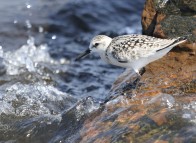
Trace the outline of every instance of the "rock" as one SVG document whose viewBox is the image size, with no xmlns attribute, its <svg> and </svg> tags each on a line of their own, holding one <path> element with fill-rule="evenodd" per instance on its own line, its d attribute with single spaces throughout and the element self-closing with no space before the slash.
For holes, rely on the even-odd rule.
<svg viewBox="0 0 196 143">
<path fill-rule="evenodd" d="M 95 117 L 86 119 L 83 126 L 80 131 L 81 135 L 80 140 L 81 143 L 88 142 L 104 142 L 108 143 L 110 142 L 157 143 L 167 143 L 172 142 L 177 143 L 196 142 L 196 128 L 196 78 L 196 47 L 193 43 L 196 39 L 195 4 L 192 0 L 174 0 L 170 1 L 162 0 L 147 0 L 143 12 L 142 19 L 143 33 L 145 34 L 163 38 L 172 38 L 192 33 L 187 42 L 174 49 L 168 54 L 162 58 L 146 66 L 146 72 L 140 77 L 136 74 L 132 70 L 128 69 L 118 77 L 111 88 L 110 97 L 102 106 L 101 110 L 97 111 Z"/>
<path fill-rule="evenodd" d="M 87 118 L 80 132 L 81 134 L 80 143 L 89 142 L 126 142 L 140 143 L 144 142 L 148 143 L 161 142 L 176 142 L 180 141 L 183 143 L 190 142 L 194 142 L 195 140 L 194 136 L 196 135 L 195 129 L 195 114 L 194 109 L 195 103 L 193 102 L 190 103 L 190 100 L 195 101 L 196 98 L 187 97 L 182 100 L 182 96 L 175 97 L 170 95 L 164 94 L 141 94 L 136 96 L 132 98 L 128 98 L 125 96 L 119 96 L 111 100 L 103 107 L 101 112 L 92 118 Z M 186 110 L 183 108 L 187 108 Z"/>
<path fill-rule="evenodd" d="M 164 38 L 171 38 L 178 37 L 184 35 L 193 34 L 193 36 L 190 36 L 189 40 L 190 41 L 186 44 L 182 46 L 187 47 L 186 45 L 191 43 L 196 42 L 196 1 L 194 0 L 193 1 L 187 0 L 171 0 L 173 1 L 167 0 L 168 1 L 162 0 L 146 0 L 146 1 L 142 15 L 142 22 L 143 34 Z M 195 50 L 196 49 L 196 45 L 187 46 L 193 50 Z"/>
<path fill-rule="evenodd" d="M 183 35 L 192 34 L 186 43 L 180 45 L 180 47 L 175 48 L 168 54 L 162 58 L 146 66 L 146 71 L 138 81 L 138 77 L 131 70 L 127 70 L 117 78 L 113 85 L 110 94 L 111 97 L 102 109 L 103 111 L 93 119 L 87 119 L 81 131 L 81 142 L 140 142 L 154 143 L 181 142 L 195 142 L 196 128 L 195 110 L 196 104 L 196 54 L 196 44 L 193 43 L 196 42 L 196 8 L 196 2 L 188 0 L 146 0 L 142 16 L 143 34 L 164 38 L 171 38 L 178 37 Z"/>
<path fill-rule="evenodd" d="M 178 37 L 184 35 L 192 34 L 188 39 L 188 41 L 182 44 L 177 48 L 175 48 L 167 55 L 163 58 L 157 61 L 150 64 L 146 67 L 146 72 L 143 79 L 151 75 L 155 77 L 164 72 L 165 74 L 170 76 L 175 75 L 180 80 L 186 77 L 188 83 L 195 79 L 196 71 L 196 42 L 196 0 L 171 0 L 173 1 L 167 0 L 168 1 L 162 0 L 146 0 L 146 1 L 142 15 L 142 20 L 143 34 L 149 35 L 162 38 L 171 38 Z M 164 78 L 166 77 L 161 77 Z"/>
</svg>

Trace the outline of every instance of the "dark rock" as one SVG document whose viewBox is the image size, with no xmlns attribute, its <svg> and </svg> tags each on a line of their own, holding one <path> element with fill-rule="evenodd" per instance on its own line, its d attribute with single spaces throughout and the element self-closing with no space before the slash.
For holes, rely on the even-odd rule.
<svg viewBox="0 0 196 143">
<path fill-rule="evenodd" d="M 181 142 L 183 143 L 195 141 L 195 124 L 196 82 L 196 58 L 195 54 L 196 50 L 196 44 L 192 44 L 195 40 L 196 31 L 194 11 L 195 6 L 191 6 L 195 3 L 191 1 L 179 0 L 166 1 L 160 0 L 147 0 L 143 12 L 142 18 L 143 34 L 152 35 L 163 38 L 171 38 L 189 34 L 194 34 L 188 38 L 189 42 L 182 44 L 180 48 L 174 48 L 169 54 L 145 67 L 146 72 L 140 77 L 128 68 L 124 73 L 120 75 L 114 83 L 109 94 L 111 97 L 103 104 L 102 111 L 93 118 L 86 119 L 80 131 L 81 135 L 79 142 L 130 142 L 139 143 L 143 142 L 148 143 L 158 143 Z"/>
<path fill-rule="evenodd" d="M 167 55 L 161 59 L 148 65 L 146 68 L 146 72 L 144 75 L 144 79 L 150 75 L 155 77 L 163 72 L 167 75 L 174 74 L 180 81 L 186 74 L 186 79 L 190 82 L 195 78 L 196 70 L 196 55 L 195 57 L 196 49 L 196 43 L 195 45 L 196 39 L 196 0 L 170 0 L 166 1 L 160 0 L 146 0 L 142 16 L 142 20 L 143 34 L 150 35 L 157 37 L 164 38 L 171 38 L 178 37 L 191 34 L 186 42 L 179 45 L 179 47 L 175 48 Z"/>
<path fill-rule="evenodd" d="M 113 85 L 110 94 L 114 96 L 108 100 L 104 107 L 104 111 L 92 120 L 86 120 L 81 132 L 81 142 L 88 142 L 90 138 L 94 142 L 144 142 L 149 143 L 154 142 L 158 143 L 179 142 L 185 143 L 195 141 L 195 119 L 196 87 L 196 43 L 196 21 L 195 10 L 196 2 L 185 0 L 171 0 L 166 1 L 160 0 L 147 0 L 143 12 L 142 19 L 143 33 L 147 35 L 152 35 L 156 37 L 167 38 L 171 38 L 178 37 L 183 35 L 192 34 L 188 39 L 188 41 L 175 48 L 169 53 L 169 54 L 145 67 L 146 71 L 140 78 L 139 84 L 134 82 L 139 78 L 132 70 L 127 70 L 117 78 Z M 137 84 L 136 87 L 132 85 Z"/>
</svg>

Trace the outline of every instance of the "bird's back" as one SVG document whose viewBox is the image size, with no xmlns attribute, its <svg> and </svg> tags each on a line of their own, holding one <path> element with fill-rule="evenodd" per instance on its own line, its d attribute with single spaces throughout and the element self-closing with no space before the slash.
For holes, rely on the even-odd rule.
<svg viewBox="0 0 196 143">
<path fill-rule="evenodd" d="M 115 65 L 124 67 L 128 66 L 128 64 L 138 60 L 141 59 L 148 60 L 148 58 L 150 58 L 149 62 L 147 61 L 143 61 L 147 64 L 152 61 L 157 60 L 160 56 L 160 58 L 163 56 L 173 48 L 171 47 L 173 47 L 181 42 L 183 42 L 183 39 L 178 41 L 178 38 L 174 39 L 162 39 L 144 35 L 124 35 L 122 36 L 114 37 L 111 43 L 108 47 L 106 51 L 106 56 L 110 62 L 110 63 Z M 166 50 L 161 50 L 164 49 L 167 48 Z M 155 57 L 157 58 L 153 58 L 153 56 Z"/>
</svg>

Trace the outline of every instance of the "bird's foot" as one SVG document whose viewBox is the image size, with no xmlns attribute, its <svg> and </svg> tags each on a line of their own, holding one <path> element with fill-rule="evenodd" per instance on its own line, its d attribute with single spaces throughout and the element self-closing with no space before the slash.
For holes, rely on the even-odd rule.
<svg viewBox="0 0 196 143">
<path fill-rule="evenodd" d="M 144 66 L 142 69 L 141 68 L 139 72 L 138 72 L 141 77 L 145 72 L 146 71 Z"/>
</svg>

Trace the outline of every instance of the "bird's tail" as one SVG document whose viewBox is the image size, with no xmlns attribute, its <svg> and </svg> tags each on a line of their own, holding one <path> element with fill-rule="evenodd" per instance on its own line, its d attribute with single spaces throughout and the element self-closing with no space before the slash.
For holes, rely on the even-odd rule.
<svg viewBox="0 0 196 143">
<path fill-rule="evenodd" d="M 189 37 L 193 34 L 187 34 L 189 35 L 185 35 L 177 38 L 177 40 L 175 37 L 175 41 L 170 45 L 175 45 L 175 46 L 186 41 L 188 38 Z"/>
<path fill-rule="evenodd" d="M 173 40 L 173 42 L 165 47 L 161 49 L 157 50 L 157 52 L 170 47 L 174 47 L 184 42 L 188 39 L 188 37 L 192 35 L 193 34 L 190 34 L 176 38 L 169 39 L 169 40 Z"/>
</svg>

